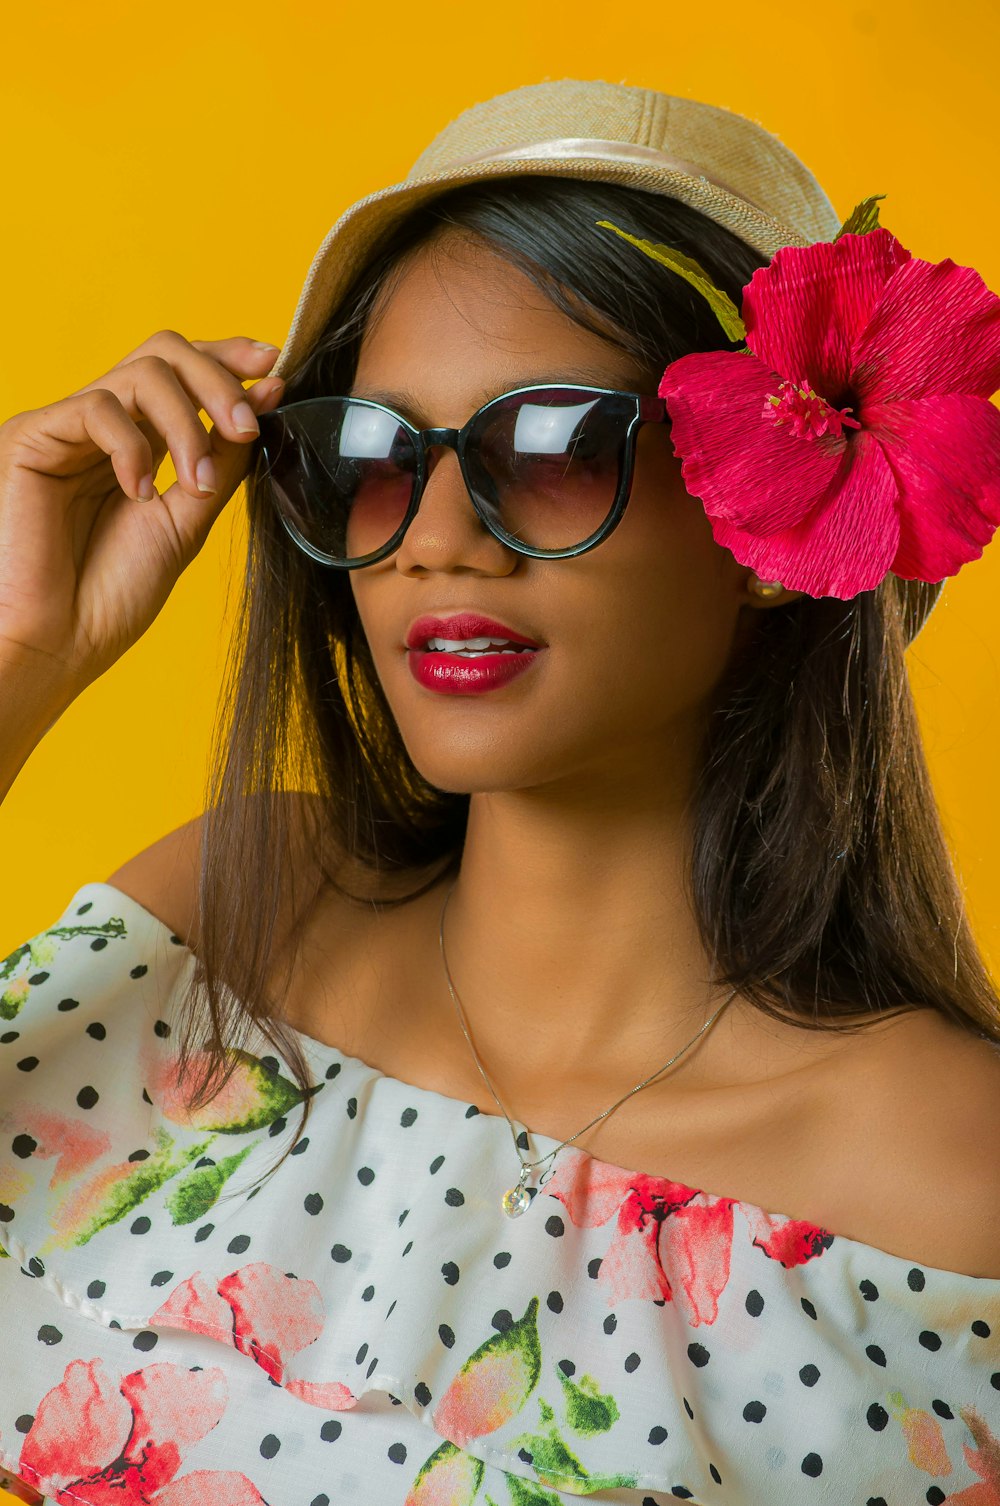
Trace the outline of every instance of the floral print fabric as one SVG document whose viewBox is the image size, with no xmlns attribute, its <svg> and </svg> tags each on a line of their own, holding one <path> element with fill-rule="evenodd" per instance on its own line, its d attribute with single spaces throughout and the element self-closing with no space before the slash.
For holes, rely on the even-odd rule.
<svg viewBox="0 0 1000 1506">
<path fill-rule="evenodd" d="M 808 1223 L 664 1178 L 624 1171 L 568 1147 L 520 1220 L 506 1218 L 499 1202 L 515 1171 L 507 1124 L 475 1107 L 399 1081 L 304 1035 L 312 1104 L 304 1138 L 271 1178 L 259 1180 L 291 1141 L 304 1096 L 264 1037 L 239 1050 L 231 1083 L 204 1108 L 188 1112 L 174 1060 L 181 998 L 196 959 L 162 923 L 110 884 L 85 883 L 58 921 L 0 964 L 0 1468 L 23 1499 L 107 1506 L 254 1506 L 261 1501 L 309 1506 L 555 1506 L 572 1498 L 648 1506 L 684 1499 L 702 1506 L 799 1506 L 812 1500 L 875 1506 L 1000 1506 L 1000 1284 L 911 1262 Z M 556 1143 L 535 1135 L 539 1155 Z"/>
</svg>

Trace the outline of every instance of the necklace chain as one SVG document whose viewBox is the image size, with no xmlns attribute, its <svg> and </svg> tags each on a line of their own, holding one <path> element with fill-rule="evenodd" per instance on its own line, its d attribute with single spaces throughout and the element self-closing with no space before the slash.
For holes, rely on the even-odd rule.
<svg viewBox="0 0 1000 1506">
<path fill-rule="evenodd" d="M 522 1154 L 515 1125 L 490 1078 L 473 1041 L 463 1007 L 455 989 L 448 966 L 444 943 L 444 917 L 449 898 L 457 884 L 457 880 L 449 889 L 442 907 L 439 932 L 440 947 L 446 978 L 461 1028 L 481 1076 L 509 1127 L 521 1170 L 517 1188 L 509 1189 L 502 1202 L 503 1209 L 512 1217 L 523 1212 L 531 1200 L 525 1187 L 531 1172 L 553 1160 L 558 1153 L 607 1117 L 631 1097 L 650 1085 L 695 1043 L 734 998 L 738 990 L 734 990 L 687 1044 L 657 1070 L 638 1083 L 574 1134 L 565 1139 L 551 1151 L 534 1161 L 527 1161 Z"/>
</svg>

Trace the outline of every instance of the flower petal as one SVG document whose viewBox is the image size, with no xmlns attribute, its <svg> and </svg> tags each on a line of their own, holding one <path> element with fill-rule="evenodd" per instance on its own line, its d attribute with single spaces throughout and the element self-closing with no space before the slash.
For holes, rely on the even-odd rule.
<svg viewBox="0 0 1000 1506">
<path fill-rule="evenodd" d="M 786 589 L 802 591 L 813 597 L 829 595 L 847 599 L 878 585 L 890 568 L 900 539 L 896 480 L 876 438 L 863 431 L 853 438 L 842 470 L 813 511 L 794 527 L 765 535 L 751 533 L 714 518 L 710 520 L 716 541 L 729 549 L 740 563 L 750 566 L 764 579 L 781 581 Z"/>
<path fill-rule="evenodd" d="M 112 1143 L 108 1131 L 95 1129 L 83 1119 L 65 1115 L 40 1103 L 30 1102 L 18 1106 L 18 1131 L 31 1136 L 35 1143 L 31 1159 L 35 1161 L 57 1158 L 52 1166 L 49 1186 L 54 1189 L 73 1178 L 81 1176 L 90 1164 L 111 1150 Z"/>
<path fill-rule="evenodd" d="M 169 1360 L 142 1367 L 125 1375 L 121 1382 L 121 1394 L 131 1406 L 135 1420 L 130 1438 L 122 1453 L 122 1474 L 127 1481 L 136 1472 L 142 1500 L 148 1501 L 177 1474 L 189 1446 L 197 1445 L 217 1426 L 229 1403 L 229 1384 L 225 1371 L 217 1366 L 195 1372 Z"/>
<path fill-rule="evenodd" d="M 833 435 L 796 437 L 791 427 L 764 416 L 766 400 L 778 390 L 779 378 L 752 355 L 716 351 L 687 355 L 672 363 L 664 373 L 657 391 L 666 401 L 671 423 L 671 438 L 687 492 L 702 499 L 709 516 L 760 534 L 789 527 L 807 515 L 826 491 L 837 472 L 848 441 Z"/>
<path fill-rule="evenodd" d="M 660 1219 L 648 1219 L 644 1224 L 633 1226 L 628 1232 L 616 1234 L 604 1253 L 598 1273 L 598 1281 L 607 1292 L 608 1305 L 612 1308 L 627 1300 L 669 1300 L 672 1294 L 669 1280 L 661 1265 L 658 1247 Z"/>
<path fill-rule="evenodd" d="M 886 284 L 867 327 L 856 344 L 852 381 L 867 420 L 867 405 L 955 392 L 988 399 L 1000 385 L 1000 298 L 989 289 L 978 272 L 946 260 L 936 264 L 914 258 L 899 268 Z"/>
<path fill-rule="evenodd" d="M 240 1267 L 218 1281 L 218 1293 L 232 1309 L 232 1343 L 242 1352 L 252 1356 L 258 1365 L 280 1382 L 287 1358 L 314 1343 L 322 1333 L 325 1321 L 324 1305 L 319 1288 L 310 1279 L 291 1276 L 263 1260 Z"/>
<path fill-rule="evenodd" d="M 750 1230 L 752 1244 L 763 1251 L 770 1259 L 779 1261 L 788 1269 L 820 1257 L 834 1242 L 835 1236 L 825 1228 L 808 1221 L 768 1212 L 749 1204 L 741 1203 L 739 1207 Z"/>
<path fill-rule="evenodd" d="M 544 1191 L 562 1202 L 572 1222 L 579 1227 L 593 1227 L 604 1223 L 618 1213 L 632 1189 L 633 1174 L 594 1159 L 585 1153 L 570 1148 L 546 1185 Z"/>
<path fill-rule="evenodd" d="M 836 400 L 848 391 L 855 343 L 866 326 L 887 282 L 911 254 L 882 226 L 864 235 L 845 234 L 835 241 L 779 249 L 768 265 L 756 271 L 745 291 L 742 312 L 747 331 L 747 344 L 766 366 L 794 381 L 806 381 L 836 407 L 843 404 Z"/>
<path fill-rule="evenodd" d="M 200 1469 L 191 1471 L 169 1483 L 155 1494 L 157 1506 L 200 1506 L 207 1500 L 211 1500 L 213 1506 L 266 1506 L 265 1500 L 249 1477 L 239 1471 Z"/>
<path fill-rule="evenodd" d="M 232 1342 L 232 1310 L 219 1293 L 214 1280 L 200 1272 L 196 1272 L 176 1285 L 148 1320 L 150 1326 L 167 1326 L 181 1328 L 213 1338 L 223 1337 L 227 1342 Z"/>
<path fill-rule="evenodd" d="M 718 1300 L 729 1282 L 734 1228 L 733 1200 L 700 1192 L 697 1198 L 665 1220 L 659 1231 L 659 1256 L 665 1276 L 688 1325 L 714 1324 L 718 1316 Z"/>
<path fill-rule="evenodd" d="M 74 1482 L 95 1475 L 123 1454 L 132 1430 L 133 1418 L 128 1399 L 122 1395 L 118 1381 L 106 1372 L 100 1357 L 89 1361 L 74 1358 L 66 1365 L 62 1380 L 50 1388 L 35 1407 L 33 1421 L 20 1452 L 19 1469 L 45 1482 L 45 1495 L 60 1493 Z"/>
<path fill-rule="evenodd" d="M 1000 521 L 1000 411 L 984 399 L 953 394 L 885 405 L 873 414 L 878 437 L 896 477 L 900 495 L 900 542 L 891 569 L 903 578 L 937 581 L 956 572 L 964 563 L 980 557 Z"/>
<path fill-rule="evenodd" d="M 284 1389 L 302 1401 L 325 1410 L 339 1411 L 351 1409 L 357 1405 L 358 1399 L 342 1382 L 314 1382 L 294 1379 L 282 1382 Z"/>
</svg>

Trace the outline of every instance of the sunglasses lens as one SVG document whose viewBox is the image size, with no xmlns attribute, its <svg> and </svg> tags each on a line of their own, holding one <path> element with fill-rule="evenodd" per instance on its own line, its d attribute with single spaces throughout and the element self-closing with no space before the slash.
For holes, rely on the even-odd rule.
<svg viewBox="0 0 1000 1506">
<path fill-rule="evenodd" d="M 537 550 L 564 551 L 588 542 L 606 521 L 615 504 L 623 474 L 629 426 L 636 416 L 635 398 L 555 387 L 499 399 L 485 407 L 469 431 L 462 456 L 466 477 L 481 513 L 500 533 Z M 405 426 L 388 410 L 356 400 L 330 397 L 294 403 L 276 413 L 260 415 L 262 443 L 277 510 L 297 541 L 322 559 L 343 564 L 362 564 L 385 548 L 402 527 L 417 486 L 420 463 L 415 441 Z"/>
<path fill-rule="evenodd" d="M 634 399 L 554 388 L 538 393 L 504 398 L 488 407 L 470 435 L 465 456 L 466 467 L 478 501 L 486 515 L 517 540 L 540 550 L 564 550 L 585 542 L 600 528 L 613 508 L 622 475 L 628 427 L 636 412 Z"/>
<path fill-rule="evenodd" d="M 277 509 L 292 533 L 322 556 L 339 561 L 358 561 L 382 548 L 402 525 L 415 487 L 418 465 L 414 442 L 406 429 L 387 411 L 347 399 L 325 398 L 291 405 L 276 415 L 260 415 L 262 442 Z"/>
</svg>

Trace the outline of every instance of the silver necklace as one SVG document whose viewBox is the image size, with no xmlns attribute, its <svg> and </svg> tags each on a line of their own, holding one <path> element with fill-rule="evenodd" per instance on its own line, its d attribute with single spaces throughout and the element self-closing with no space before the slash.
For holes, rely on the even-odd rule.
<svg viewBox="0 0 1000 1506">
<path fill-rule="evenodd" d="M 439 935 L 441 954 L 449 989 L 455 1006 L 460 1025 L 482 1078 L 508 1125 L 521 1169 L 517 1183 L 505 1191 L 501 1199 L 501 1209 L 508 1217 L 515 1218 L 524 1213 L 532 1201 L 532 1190 L 528 1186 L 532 1171 L 553 1160 L 559 1152 L 608 1116 L 629 1098 L 651 1084 L 686 1051 L 690 1048 L 735 997 L 738 990 L 733 991 L 714 1014 L 704 1024 L 691 1041 L 655 1072 L 640 1082 L 574 1134 L 563 1141 L 544 1156 L 534 1161 L 526 1161 L 522 1155 L 515 1126 L 486 1071 L 471 1036 L 463 1007 L 455 990 L 448 967 L 444 943 L 444 916 L 450 896 L 457 884 L 457 880 L 447 892 L 441 913 Z"/>
</svg>

